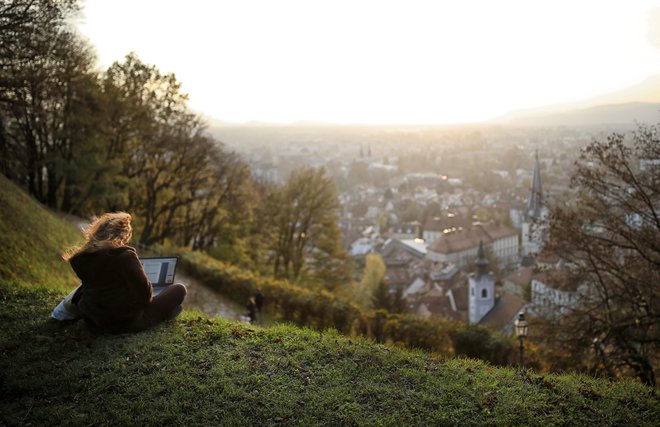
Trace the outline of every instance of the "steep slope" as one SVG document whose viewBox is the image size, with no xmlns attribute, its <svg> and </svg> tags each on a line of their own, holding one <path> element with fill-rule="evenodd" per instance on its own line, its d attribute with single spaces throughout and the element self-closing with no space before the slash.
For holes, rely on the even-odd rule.
<svg viewBox="0 0 660 427">
<path fill-rule="evenodd" d="M 51 288 L 67 289 L 75 286 L 76 278 L 67 263 L 62 260 L 61 253 L 67 248 L 81 241 L 82 235 L 75 227 L 63 221 L 24 192 L 2 175 L 0 176 L 0 281 L 10 284 L 21 284 L 27 286 L 47 286 Z"/>
</svg>

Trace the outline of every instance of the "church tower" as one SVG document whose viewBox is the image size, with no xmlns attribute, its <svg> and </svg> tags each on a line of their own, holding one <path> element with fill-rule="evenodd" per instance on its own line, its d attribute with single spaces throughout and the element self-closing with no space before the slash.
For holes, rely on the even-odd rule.
<svg viewBox="0 0 660 427">
<path fill-rule="evenodd" d="M 543 195 L 541 183 L 540 168 L 538 156 L 538 151 L 536 151 L 532 182 L 531 194 L 523 217 L 522 230 L 522 246 L 523 256 L 538 253 L 543 247 L 545 239 L 545 230 L 548 217 L 548 211 L 543 202 Z"/>
<path fill-rule="evenodd" d="M 533 172 L 532 185 L 530 199 L 529 198 L 526 214 L 529 217 L 536 218 L 540 217 L 543 204 L 543 196 L 541 183 L 539 159 L 538 158 L 538 149 L 535 153 L 535 160 Z"/>
<path fill-rule="evenodd" d="M 488 271 L 488 260 L 486 259 L 482 241 L 481 240 L 478 252 L 476 263 L 477 270 L 468 277 L 469 284 L 468 294 L 469 310 L 469 324 L 476 324 L 494 307 L 495 299 L 494 280 L 493 273 Z"/>
</svg>

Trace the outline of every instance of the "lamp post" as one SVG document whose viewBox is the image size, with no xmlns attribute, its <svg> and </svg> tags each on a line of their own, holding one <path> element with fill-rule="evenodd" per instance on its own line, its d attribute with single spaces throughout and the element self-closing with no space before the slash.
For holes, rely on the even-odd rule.
<svg viewBox="0 0 660 427">
<path fill-rule="evenodd" d="M 523 340 L 527 335 L 528 325 L 525 319 L 523 310 L 518 315 L 514 322 L 515 332 L 518 338 L 519 342 L 519 360 L 520 368 L 523 369 Z"/>
</svg>

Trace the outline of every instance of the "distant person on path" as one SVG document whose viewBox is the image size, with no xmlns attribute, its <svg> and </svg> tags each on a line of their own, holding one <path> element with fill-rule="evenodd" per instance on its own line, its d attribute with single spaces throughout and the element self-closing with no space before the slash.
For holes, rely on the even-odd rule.
<svg viewBox="0 0 660 427">
<path fill-rule="evenodd" d="M 78 312 L 92 331 L 96 333 L 118 333 L 137 332 L 150 328 L 163 321 L 175 318 L 182 310 L 181 304 L 187 293 L 185 286 L 177 283 L 169 286 L 157 296 L 153 298 L 153 289 L 144 271 L 135 249 L 127 245 L 132 236 L 131 216 L 126 212 L 104 214 L 90 224 L 85 231 L 86 242 L 81 246 L 70 250 L 63 255 L 64 259 L 69 261 L 73 269 L 83 283 L 64 300 L 61 304 Z"/>
<path fill-rule="evenodd" d="M 247 315 L 251 324 L 255 322 L 256 318 L 257 306 L 255 301 L 255 297 L 250 297 L 247 304 L 246 309 L 247 307 Z"/>
<path fill-rule="evenodd" d="M 255 297 L 255 301 L 256 309 L 258 317 L 260 323 L 263 323 L 262 312 L 263 305 L 264 301 L 264 296 L 261 291 L 262 290 L 258 290 L 256 295 Z"/>
</svg>

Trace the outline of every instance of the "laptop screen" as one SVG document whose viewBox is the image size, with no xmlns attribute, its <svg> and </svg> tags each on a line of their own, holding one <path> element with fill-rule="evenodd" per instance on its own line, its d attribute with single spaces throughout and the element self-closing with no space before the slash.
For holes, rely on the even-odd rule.
<svg viewBox="0 0 660 427">
<path fill-rule="evenodd" d="M 148 279 L 153 286 L 168 286 L 174 282 L 175 271 L 178 258 L 176 257 L 155 257 L 151 258 L 141 258 L 140 260 Z"/>
</svg>

